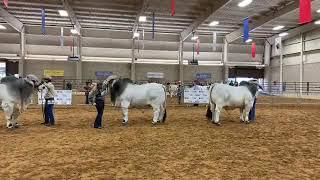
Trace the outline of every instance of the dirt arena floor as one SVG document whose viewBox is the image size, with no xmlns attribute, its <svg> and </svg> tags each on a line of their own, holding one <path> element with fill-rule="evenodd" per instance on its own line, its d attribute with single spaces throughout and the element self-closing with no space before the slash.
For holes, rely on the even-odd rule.
<svg viewBox="0 0 320 180">
<path fill-rule="evenodd" d="M 279 108 L 258 106 L 257 111 L 257 122 L 248 125 L 240 123 L 238 111 L 223 111 L 221 119 L 222 126 L 218 127 L 208 122 L 204 117 L 206 107 L 168 107 L 168 119 L 166 123 L 155 127 L 151 126 L 152 110 L 134 109 L 129 110 L 129 126 L 121 126 L 121 110 L 110 107 L 105 108 L 104 129 L 95 129 L 91 127 L 96 114 L 94 107 L 80 107 L 65 109 L 56 109 L 57 127 L 45 127 L 41 125 L 42 117 L 40 109 L 29 109 L 19 120 L 24 124 L 21 128 L 13 130 L 5 129 L 4 113 L 0 112 L 0 121 L 4 125 L 0 125 L 0 179 L 143 179 L 282 179 L 320 179 L 320 106 L 312 108 L 298 107 L 285 107 Z"/>
</svg>

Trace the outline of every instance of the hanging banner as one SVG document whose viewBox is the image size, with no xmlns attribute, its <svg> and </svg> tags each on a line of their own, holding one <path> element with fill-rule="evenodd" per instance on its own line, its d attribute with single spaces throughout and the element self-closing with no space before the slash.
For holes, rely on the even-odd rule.
<svg viewBox="0 0 320 180">
<path fill-rule="evenodd" d="M 152 39 L 156 38 L 155 37 L 155 14 L 153 11 L 152 16 Z"/>
<path fill-rule="evenodd" d="M 253 42 L 251 48 L 252 59 L 253 58 L 257 57 L 256 56 L 256 44 L 257 43 Z"/>
<path fill-rule="evenodd" d="M 243 24 L 243 42 L 246 42 L 249 38 L 249 18 L 245 18 L 247 19 L 244 19 Z"/>
<path fill-rule="evenodd" d="M 4 4 L 7 9 L 8 7 L 8 0 L 3 0 L 3 4 Z"/>
<path fill-rule="evenodd" d="M 200 41 L 198 37 L 197 42 L 196 50 L 198 56 L 200 53 Z"/>
<path fill-rule="evenodd" d="M 63 27 L 61 27 L 61 31 L 60 40 L 60 46 L 63 47 L 64 45 L 64 31 Z"/>
<path fill-rule="evenodd" d="M 43 36 L 46 32 L 46 29 L 44 28 L 46 28 L 45 15 L 46 17 L 45 13 L 45 9 L 43 7 L 41 10 L 41 29 Z"/>
<path fill-rule="evenodd" d="M 171 16 L 174 16 L 175 14 L 175 0 L 171 0 Z"/>
<path fill-rule="evenodd" d="M 44 72 L 44 76 L 57 77 L 63 77 L 64 75 L 64 70 L 53 70 L 45 69 Z"/>
<path fill-rule="evenodd" d="M 215 51 L 217 50 L 217 46 L 216 48 L 217 44 L 217 33 L 215 32 L 213 32 L 213 35 L 212 40 L 213 38 L 212 46 L 212 50 Z"/>
<path fill-rule="evenodd" d="M 312 20 L 311 4 L 311 0 L 300 0 L 300 24 L 303 24 L 311 22 Z"/>
<path fill-rule="evenodd" d="M 72 105 L 72 90 L 55 90 L 56 96 L 54 97 L 55 103 L 55 105 Z M 46 95 L 46 90 L 41 91 L 43 92 L 38 92 L 38 104 L 40 104 L 45 103 L 44 96 L 45 93 Z"/>
<path fill-rule="evenodd" d="M 274 50 L 275 53 L 273 54 L 277 55 L 281 55 L 282 51 L 282 39 L 283 38 L 279 37 L 275 39 Z"/>
</svg>

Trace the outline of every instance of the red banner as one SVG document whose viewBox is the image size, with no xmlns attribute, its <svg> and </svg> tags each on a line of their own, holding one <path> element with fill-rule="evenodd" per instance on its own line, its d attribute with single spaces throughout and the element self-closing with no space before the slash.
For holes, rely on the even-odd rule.
<svg viewBox="0 0 320 180">
<path fill-rule="evenodd" d="M 300 0 L 300 24 L 303 24 L 311 22 L 312 20 L 311 4 L 311 0 Z"/>
<path fill-rule="evenodd" d="M 171 16 L 174 16 L 175 14 L 175 0 L 171 0 Z"/>
<path fill-rule="evenodd" d="M 3 4 L 4 4 L 7 9 L 8 7 L 8 0 L 3 0 Z"/>
<path fill-rule="evenodd" d="M 198 55 L 200 54 L 200 41 L 198 37 L 196 47 L 197 56 Z"/>
<path fill-rule="evenodd" d="M 251 49 L 252 57 L 253 58 L 257 57 L 256 56 L 256 43 L 254 42 L 253 41 Z"/>
</svg>

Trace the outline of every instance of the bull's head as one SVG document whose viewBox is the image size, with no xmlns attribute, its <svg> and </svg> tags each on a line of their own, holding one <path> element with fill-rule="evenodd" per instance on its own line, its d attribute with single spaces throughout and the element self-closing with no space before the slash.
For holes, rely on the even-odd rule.
<svg viewBox="0 0 320 180">
<path fill-rule="evenodd" d="M 103 82 L 102 89 L 108 89 L 117 78 L 118 80 L 118 77 L 114 75 L 111 76 L 110 76 L 104 81 Z"/>
<path fill-rule="evenodd" d="M 25 77 L 27 78 L 24 78 L 27 83 L 31 85 L 35 88 L 38 88 L 41 84 L 41 82 L 38 77 L 32 74 L 30 74 Z"/>
</svg>

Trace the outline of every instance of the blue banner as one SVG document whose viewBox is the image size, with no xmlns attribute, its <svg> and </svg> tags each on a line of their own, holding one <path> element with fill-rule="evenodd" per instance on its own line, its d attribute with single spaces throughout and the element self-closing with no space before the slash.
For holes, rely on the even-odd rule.
<svg viewBox="0 0 320 180">
<path fill-rule="evenodd" d="M 210 80 L 212 78 L 211 73 L 197 73 L 196 75 L 196 79 L 199 80 Z"/>
<path fill-rule="evenodd" d="M 46 26 L 45 19 L 45 10 L 43 7 L 41 10 L 41 26 L 42 34 L 45 34 L 46 33 L 45 26 Z"/>
<path fill-rule="evenodd" d="M 113 73 L 109 71 L 96 71 L 95 74 L 97 78 L 106 78 L 112 75 L 113 75 Z"/>
<path fill-rule="evenodd" d="M 249 38 L 249 18 L 245 18 L 247 19 L 244 19 L 243 24 L 243 42 L 246 42 Z"/>
</svg>

